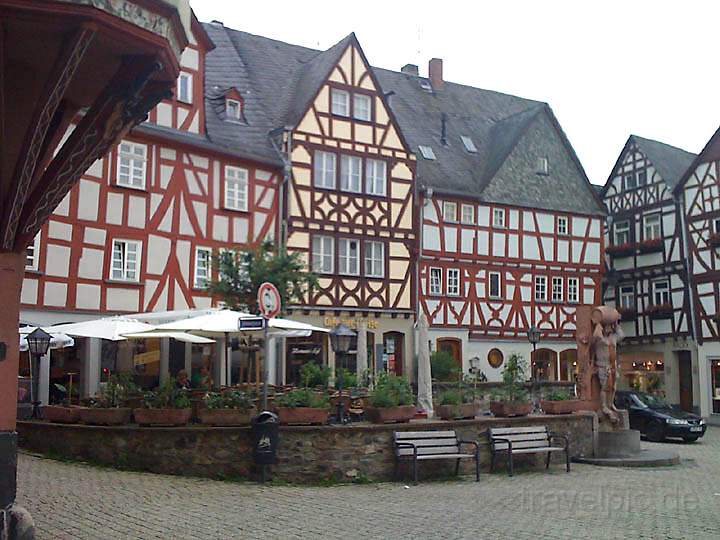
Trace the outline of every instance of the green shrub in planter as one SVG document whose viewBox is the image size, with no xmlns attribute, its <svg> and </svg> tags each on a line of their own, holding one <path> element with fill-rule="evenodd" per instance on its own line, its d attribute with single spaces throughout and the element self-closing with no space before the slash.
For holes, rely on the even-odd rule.
<svg viewBox="0 0 720 540">
<path fill-rule="evenodd" d="M 342 379 L 342 385 L 344 389 L 350 388 L 354 388 L 358 386 L 358 378 L 356 374 L 345 368 L 338 368 L 336 376 L 336 387 L 338 386 L 338 382 Z"/>
<path fill-rule="evenodd" d="M 432 378 L 441 381 L 446 381 L 457 380 L 459 372 L 460 371 L 451 353 L 444 351 L 436 351 L 431 354 L 430 363 L 431 361 L 431 374 Z"/>
<path fill-rule="evenodd" d="M 303 407 L 310 408 L 328 408 L 330 404 L 329 399 L 327 395 L 320 395 L 307 388 L 293 390 L 278 397 L 275 400 L 278 407 L 285 408 L 299 408 Z"/>
<path fill-rule="evenodd" d="M 576 398 L 566 391 L 562 390 L 556 390 L 549 391 L 546 395 L 545 393 L 544 399 L 550 401 L 563 401 L 572 400 Z"/>
<path fill-rule="evenodd" d="M 238 390 L 234 390 L 223 393 L 208 393 L 204 399 L 206 407 L 211 410 L 226 409 L 233 409 L 247 411 L 251 410 L 254 406 L 254 403 L 250 395 L 244 392 Z"/>
<path fill-rule="evenodd" d="M 414 405 L 414 398 L 411 386 L 405 378 L 394 375 L 382 373 L 379 377 L 373 390 L 370 395 L 370 404 L 374 407 L 383 408 L 410 405 Z"/>
<path fill-rule="evenodd" d="M 150 409 L 189 409 L 191 406 L 190 396 L 188 391 L 177 387 L 175 378 L 168 378 L 156 391 L 146 393 L 143 398 L 143 407 Z"/>
<path fill-rule="evenodd" d="M 516 403 L 526 403 L 530 401 L 529 394 L 524 385 L 525 379 L 525 374 L 524 359 L 519 354 L 512 354 L 508 359 L 503 370 L 502 375 L 503 379 L 500 387 L 492 392 L 491 400 L 499 402 Z"/>
<path fill-rule="evenodd" d="M 329 366 L 321 366 L 314 362 L 308 362 L 302 366 L 300 373 L 301 384 L 305 387 L 315 387 L 319 386 L 324 388 L 328 388 L 329 379 L 331 374 L 331 370 Z"/>
<path fill-rule="evenodd" d="M 473 391 L 447 390 L 438 395 L 438 405 L 460 405 L 474 402 L 475 398 Z"/>
</svg>

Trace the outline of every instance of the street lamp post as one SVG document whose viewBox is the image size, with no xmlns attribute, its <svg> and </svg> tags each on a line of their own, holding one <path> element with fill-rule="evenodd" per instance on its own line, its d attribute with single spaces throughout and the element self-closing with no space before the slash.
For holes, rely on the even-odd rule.
<svg viewBox="0 0 720 540">
<path fill-rule="evenodd" d="M 531 361 L 531 369 L 533 364 L 536 360 L 535 358 L 536 354 L 536 346 L 540 339 L 540 331 L 536 326 L 531 326 L 527 332 L 527 336 L 529 341 L 533 347 L 533 351 Z"/>
<path fill-rule="evenodd" d="M 39 419 L 39 408 L 40 402 L 38 398 L 38 394 L 39 378 L 38 373 L 40 358 L 46 354 L 50 346 L 51 339 L 51 335 L 38 327 L 34 331 L 27 335 L 26 340 L 28 344 L 28 349 L 30 356 L 31 380 L 31 398 L 33 407 L 32 418 Z"/>
<path fill-rule="evenodd" d="M 339 395 L 337 415 L 337 422 L 342 424 L 346 423 L 343 397 L 342 393 L 344 380 L 344 357 L 350 349 L 352 338 L 356 336 L 356 333 L 343 324 L 339 324 L 329 332 L 332 349 L 338 358 L 339 374 L 337 381 Z"/>
</svg>

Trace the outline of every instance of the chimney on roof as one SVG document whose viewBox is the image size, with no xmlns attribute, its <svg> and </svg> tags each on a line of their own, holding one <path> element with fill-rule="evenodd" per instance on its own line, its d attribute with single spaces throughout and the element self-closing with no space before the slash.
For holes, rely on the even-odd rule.
<svg viewBox="0 0 720 540">
<path fill-rule="evenodd" d="M 416 76 L 419 76 L 419 69 L 417 65 L 408 63 L 401 68 L 401 72 L 405 74 Z"/>
<path fill-rule="evenodd" d="M 429 78 L 432 86 L 435 91 L 442 89 L 444 83 L 443 76 L 443 63 L 442 59 L 438 58 L 432 58 L 429 62 L 428 73 L 429 71 Z"/>
</svg>

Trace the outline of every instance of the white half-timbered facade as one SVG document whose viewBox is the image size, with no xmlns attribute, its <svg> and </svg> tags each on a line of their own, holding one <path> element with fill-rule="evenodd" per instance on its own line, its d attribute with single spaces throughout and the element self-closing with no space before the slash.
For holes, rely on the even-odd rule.
<svg viewBox="0 0 720 540">
<path fill-rule="evenodd" d="M 609 266 L 604 301 L 618 308 L 622 315 L 622 327 L 625 334 L 621 355 L 622 373 L 619 383 L 621 387 L 634 386 L 646 389 L 656 379 L 661 381 L 669 399 L 687 410 L 693 410 L 692 367 L 696 351 L 693 339 L 690 293 L 684 243 L 682 211 L 672 191 L 694 158 L 693 154 L 666 144 L 632 135 L 624 147 L 602 192 L 609 216 L 607 231 L 607 261 Z"/>
</svg>

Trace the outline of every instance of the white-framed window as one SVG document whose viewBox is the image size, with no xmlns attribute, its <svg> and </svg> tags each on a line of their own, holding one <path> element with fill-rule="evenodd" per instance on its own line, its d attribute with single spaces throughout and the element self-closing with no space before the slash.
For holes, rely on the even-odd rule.
<svg viewBox="0 0 720 540">
<path fill-rule="evenodd" d="M 367 159 L 366 164 L 366 190 L 367 194 L 374 195 L 385 196 L 386 192 L 387 165 L 385 161 L 372 159 Z"/>
<path fill-rule="evenodd" d="M 241 102 L 237 100 L 229 98 L 226 98 L 225 104 L 226 108 L 225 110 L 226 114 L 226 118 L 233 120 L 241 120 L 242 109 Z"/>
<path fill-rule="evenodd" d="M 352 239 L 347 239 L 343 238 L 338 240 L 338 255 L 339 273 L 347 275 L 359 275 L 359 241 Z"/>
<path fill-rule="evenodd" d="M 562 302 L 564 297 L 563 284 L 563 277 L 552 277 L 552 298 L 551 296 L 553 302 Z"/>
<path fill-rule="evenodd" d="M 369 121 L 371 120 L 371 97 L 361 93 L 355 93 L 353 96 L 353 117 L 358 120 Z"/>
<path fill-rule="evenodd" d="M 489 272 L 489 286 L 488 294 L 490 298 L 500 298 L 501 294 L 501 274 L 498 272 Z"/>
<path fill-rule="evenodd" d="M 177 100 L 187 103 L 192 103 L 192 96 L 193 90 L 192 88 L 193 78 L 191 74 L 186 72 L 181 72 L 178 78 L 177 85 Z"/>
<path fill-rule="evenodd" d="M 434 160 L 437 158 L 436 157 L 432 148 L 432 147 L 424 145 L 419 145 L 418 148 L 420 152 L 424 159 L 430 160 Z"/>
<path fill-rule="evenodd" d="M 321 151 L 315 151 L 314 156 L 314 186 L 322 188 L 333 189 L 336 187 L 336 155 L 333 153 Z"/>
<path fill-rule="evenodd" d="M 429 295 L 442 295 L 442 285 L 443 277 L 442 268 L 432 267 L 429 270 Z"/>
<path fill-rule="evenodd" d="M 661 280 L 653 282 L 653 299 L 654 305 L 670 304 L 670 295 L 669 280 Z"/>
<path fill-rule="evenodd" d="M 475 145 L 473 139 L 468 136 L 464 136 L 464 135 L 460 137 L 466 149 L 469 153 L 477 153 L 477 148 Z"/>
<path fill-rule="evenodd" d="M 359 193 L 362 188 L 362 158 L 355 156 L 341 155 L 341 189 L 344 191 Z"/>
<path fill-rule="evenodd" d="M 126 141 L 122 141 L 119 145 L 118 149 L 117 172 L 117 185 L 138 189 L 145 189 L 147 153 L 147 146 L 143 144 L 139 144 Z"/>
<path fill-rule="evenodd" d="M 444 221 L 449 222 L 457 222 L 457 205 L 455 202 L 443 201 L 443 217 Z"/>
<path fill-rule="evenodd" d="M 225 208 L 235 210 L 244 211 L 248 211 L 248 171 L 245 169 L 228 165 L 225 168 Z"/>
<path fill-rule="evenodd" d="M 637 182 L 639 186 L 645 186 L 647 183 L 647 171 L 648 170 L 645 169 L 638 171 L 638 177 Z"/>
<path fill-rule="evenodd" d="M 628 285 L 620 285 L 618 288 L 618 303 L 620 308 L 627 309 L 634 309 L 636 304 L 635 295 L 635 289 L 634 285 L 630 284 Z"/>
<path fill-rule="evenodd" d="M 195 256 L 195 265 L 194 286 L 197 288 L 206 288 L 211 278 L 211 272 L 212 250 L 208 248 L 198 247 L 197 246 Z"/>
<path fill-rule="evenodd" d="M 534 297 L 536 301 L 547 301 L 547 276 L 536 276 L 534 280 Z"/>
<path fill-rule="evenodd" d="M 619 221 L 614 226 L 614 235 L 615 245 L 620 245 L 628 243 L 630 240 L 630 227 L 628 221 Z"/>
<path fill-rule="evenodd" d="M 568 235 L 569 233 L 568 220 L 568 216 L 557 216 L 557 235 Z"/>
<path fill-rule="evenodd" d="M 384 243 L 375 241 L 366 241 L 364 245 L 364 255 L 365 275 L 368 277 L 384 277 Z"/>
<path fill-rule="evenodd" d="M 140 241 L 128 240 L 114 239 L 112 245 L 112 254 L 111 279 L 116 280 L 139 282 L 141 254 L 141 245 Z"/>
<path fill-rule="evenodd" d="M 568 277 L 568 302 L 573 303 L 579 303 L 579 278 L 573 277 Z"/>
<path fill-rule="evenodd" d="M 635 175 L 636 174 L 631 173 L 630 174 L 626 174 L 624 177 L 625 189 L 628 190 L 637 188 L 637 179 Z"/>
<path fill-rule="evenodd" d="M 475 206 L 467 204 L 461 204 L 461 222 L 465 224 L 475 224 Z"/>
<path fill-rule="evenodd" d="M 537 163 L 537 174 L 546 175 L 550 174 L 549 173 L 549 162 L 547 157 L 539 157 Z"/>
<path fill-rule="evenodd" d="M 501 208 L 493 208 L 493 226 L 498 227 L 505 228 L 505 210 Z"/>
<path fill-rule="evenodd" d="M 350 112 L 350 94 L 346 91 L 333 88 L 331 91 L 331 112 L 336 115 L 343 116 L 349 116 Z"/>
<path fill-rule="evenodd" d="M 643 220 L 644 240 L 650 240 L 654 239 L 661 238 L 661 218 L 660 214 L 653 214 L 644 216 Z"/>
<path fill-rule="evenodd" d="M 40 246 L 40 240 L 41 234 L 39 231 L 34 238 L 32 243 L 29 244 L 26 249 L 26 261 L 25 268 L 26 270 L 37 271 L 39 268 Z"/>
<path fill-rule="evenodd" d="M 327 236 L 314 236 L 312 242 L 312 271 L 319 273 L 332 273 L 334 270 L 334 238 Z"/>
<path fill-rule="evenodd" d="M 448 296 L 460 296 L 460 270 L 455 268 L 448 268 L 447 271 L 447 292 Z"/>
</svg>

